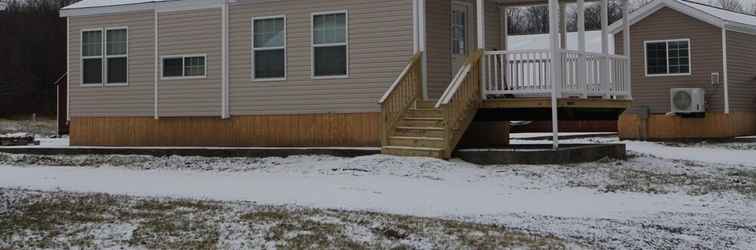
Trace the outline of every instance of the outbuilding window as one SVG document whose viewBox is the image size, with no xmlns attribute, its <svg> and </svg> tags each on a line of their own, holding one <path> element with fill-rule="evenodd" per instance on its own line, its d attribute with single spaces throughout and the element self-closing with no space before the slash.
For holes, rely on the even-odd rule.
<svg viewBox="0 0 756 250">
<path fill-rule="evenodd" d="M 103 37 L 102 30 L 97 30 L 88 30 L 82 31 L 81 42 L 82 47 L 81 51 L 82 67 L 81 65 L 82 75 L 82 85 L 98 85 L 102 84 L 103 76 L 102 45 Z"/>
<path fill-rule="evenodd" d="M 127 40 L 128 32 L 126 28 L 118 28 L 116 29 L 112 28 L 106 30 L 106 62 L 107 68 L 106 73 L 107 79 L 106 84 L 127 84 L 128 73 L 128 44 Z"/>
<path fill-rule="evenodd" d="M 181 79 L 204 78 L 206 77 L 206 55 L 176 55 L 174 56 L 166 56 L 162 57 L 162 79 Z"/>
<path fill-rule="evenodd" d="M 344 77 L 348 76 L 348 24 L 346 11 L 341 11 L 337 12 L 317 13 L 312 15 L 312 31 L 313 77 L 317 78 Z"/>
<path fill-rule="evenodd" d="M 690 75 L 691 71 L 690 54 L 690 39 L 679 39 L 677 40 L 651 41 L 644 42 L 645 48 L 646 76 L 663 76 L 686 75 Z"/>
<path fill-rule="evenodd" d="M 126 85 L 128 81 L 128 33 L 127 28 L 108 28 L 106 29 L 99 29 L 83 30 L 81 34 L 81 72 L 82 85 L 122 85 Z"/>
<path fill-rule="evenodd" d="M 252 78 L 256 80 L 283 80 L 286 76 L 286 19 L 282 16 L 266 17 L 254 18 L 252 21 L 252 31 L 253 35 L 252 40 L 253 47 L 252 74 Z"/>
</svg>

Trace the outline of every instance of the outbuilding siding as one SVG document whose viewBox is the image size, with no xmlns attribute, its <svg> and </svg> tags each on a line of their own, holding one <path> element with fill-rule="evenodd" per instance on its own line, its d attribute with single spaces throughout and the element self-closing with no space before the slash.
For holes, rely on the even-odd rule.
<svg viewBox="0 0 756 250">
<path fill-rule="evenodd" d="M 68 45 L 69 61 L 69 83 L 70 112 L 72 117 L 97 116 L 153 116 L 154 105 L 154 12 L 150 11 L 137 12 L 96 16 L 69 17 L 69 41 Z M 85 29 L 116 27 L 124 27 L 128 27 L 128 86 L 81 86 L 81 31 Z"/>
<path fill-rule="evenodd" d="M 160 57 L 175 55 L 198 54 L 206 54 L 206 78 L 198 79 L 159 79 L 158 89 L 159 96 L 158 107 L 160 117 L 173 116 L 221 116 L 221 49 L 222 45 L 221 38 L 221 8 L 206 9 L 159 13 L 159 53 Z"/>
<path fill-rule="evenodd" d="M 387 0 L 381 1 L 361 0 L 241 1 L 230 6 L 230 115 L 330 113 L 363 112 L 378 112 L 380 108 L 377 102 L 393 82 L 408 62 L 413 53 L 413 41 L 412 0 Z M 348 41 L 349 77 L 344 79 L 312 79 L 311 28 L 311 14 L 320 12 L 343 11 L 348 11 Z M 282 81 L 251 81 L 251 21 L 253 17 L 276 16 L 285 14 L 287 22 L 287 78 Z"/>
<path fill-rule="evenodd" d="M 756 35 L 749 34 L 731 31 L 727 31 L 727 48 L 729 99 L 731 112 L 752 112 L 756 111 L 756 64 L 753 63 L 756 58 Z"/>
<path fill-rule="evenodd" d="M 630 27 L 631 37 L 632 83 L 633 103 L 628 112 L 633 113 L 641 111 L 641 107 L 649 107 L 651 112 L 657 114 L 670 112 L 670 88 L 704 88 L 706 92 L 706 108 L 708 112 L 723 112 L 724 108 L 723 99 L 723 85 L 713 86 L 711 82 L 711 72 L 723 73 L 721 28 L 698 20 L 676 11 L 665 7 Z M 644 41 L 676 39 L 683 39 L 690 38 L 690 47 L 692 74 L 688 76 L 662 76 L 646 77 L 645 70 Z M 620 55 L 623 51 L 623 31 L 615 34 L 615 49 Z"/>
</svg>

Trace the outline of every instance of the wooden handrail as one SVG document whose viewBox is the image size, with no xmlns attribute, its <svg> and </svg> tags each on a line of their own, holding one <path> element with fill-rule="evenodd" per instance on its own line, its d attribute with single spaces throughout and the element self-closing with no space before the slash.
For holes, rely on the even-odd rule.
<svg viewBox="0 0 756 250">
<path fill-rule="evenodd" d="M 422 52 L 418 52 L 412 57 L 407 65 L 384 95 L 379 101 L 381 108 L 382 135 L 381 139 L 383 145 L 387 145 L 388 140 L 390 133 L 396 125 L 402 116 L 417 100 L 422 98 Z"/>
<path fill-rule="evenodd" d="M 482 100 L 481 95 L 481 58 L 483 54 L 483 50 L 478 50 L 469 56 L 456 78 L 450 85 L 445 92 L 443 97 L 437 102 L 436 107 L 441 108 L 446 125 L 445 138 L 445 158 L 449 158 L 476 114 Z"/>
</svg>

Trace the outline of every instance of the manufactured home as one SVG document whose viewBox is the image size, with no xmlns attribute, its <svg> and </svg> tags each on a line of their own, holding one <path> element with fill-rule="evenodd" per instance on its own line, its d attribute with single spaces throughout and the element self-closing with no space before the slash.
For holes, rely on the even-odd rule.
<svg viewBox="0 0 756 250">
<path fill-rule="evenodd" d="M 585 29 L 580 29 L 577 50 L 567 50 L 563 38 L 566 25 L 564 12 L 566 4 L 577 4 L 579 16 L 583 18 L 586 1 L 575 2 L 516 0 L 123 0 L 114 1 L 83 0 L 60 10 L 68 23 L 68 114 L 71 145 L 146 146 L 377 146 L 386 153 L 449 158 L 458 144 L 492 146 L 508 143 L 508 120 L 615 119 L 630 105 L 631 87 L 629 57 L 610 54 L 607 15 L 602 18 L 602 53 L 585 52 Z M 550 48 L 535 50 L 507 50 L 504 11 L 510 6 L 545 5 L 550 8 Z M 597 1 L 606 15 L 607 1 Z"/>
<path fill-rule="evenodd" d="M 622 138 L 655 140 L 725 138 L 756 134 L 756 36 L 756 16 L 737 13 L 704 4 L 678 0 L 658 0 L 634 12 L 629 16 L 633 91 L 633 104 L 619 120 L 619 133 Z M 617 39 L 623 37 L 624 22 L 620 21 L 609 27 Z M 616 42 L 617 52 L 623 54 L 623 43 Z"/>
</svg>

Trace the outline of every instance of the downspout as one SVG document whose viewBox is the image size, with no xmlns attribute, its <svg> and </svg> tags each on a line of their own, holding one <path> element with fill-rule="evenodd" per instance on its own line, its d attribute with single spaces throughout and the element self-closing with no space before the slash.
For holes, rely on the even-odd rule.
<svg viewBox="0 0 756 250">
<path fill-rule="evenodd" d="M 70 116 L 71 116 L 70 107 L 70 94 L 71 96 L 70 88 L 71 84 L 70 83 L 71 76 L 70 67 L 70 42 L 71 44 L 70 35 L 70 16 L 66 18 L 66 35 L 67 39 L 66 50 L 66 70 L 68 74 L 66 78 L 66 121 L 69 122 L 71 121 Z"/>
<path fill-rule="evenodd" d="M 221 76 L 222 80 L 221 93 L 221 118 L 226 119 L 230 117 L 229 110 L 229 93 L 228 54 L 228 2 L 224 0 L 221 8 L 222 12 L 221 33 L 222 31 L 221 40 L 222 45 L 221 57 L 222 61 L 221 66 Z"/>
<path fill-rule="evenodd" d="M 159 119 L 159 86 L 160 63 L 159 52 L 159 17 L 157 8 L 155 8 L 154 13 L 154 62 L 155 66 L 154 69 L 155 70 L 154 75 L 154 119 Z"/>
<path fill-rule="evenodd" d="M 726 32 L 727 34 L 726 24 L 724 24 L 722 28 L 722 50 L 723 72 L 723 77 L 724 99 L 724 114 L 730 114 L 729 95 L 728 79 L 727 50 L 727 45 Z"/>
</svg>

